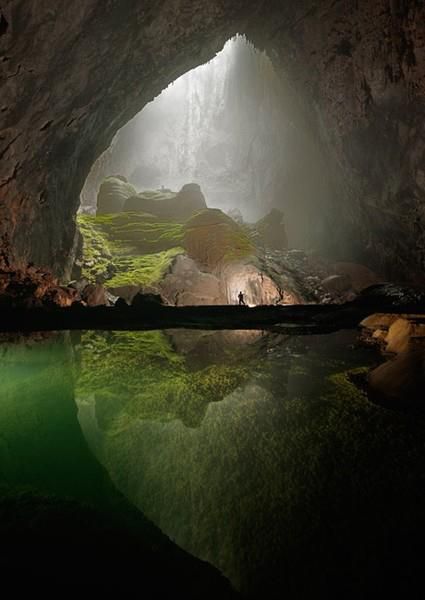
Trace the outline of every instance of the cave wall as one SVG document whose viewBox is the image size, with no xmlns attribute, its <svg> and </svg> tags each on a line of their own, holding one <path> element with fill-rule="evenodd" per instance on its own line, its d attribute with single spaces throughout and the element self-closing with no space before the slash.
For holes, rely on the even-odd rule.
<svg viewBox="0 0 425 600">
<path fill-rule="evenodd" d="M 10 0 L 0 10 L 0 235 L 9 255 L 16 261 L 31 260 L 66 273 L 75 236 L 74 218 L 83 184 L 94 160 L 107 148 L 117 130 L 172 81 L 186 71 L 210 59 L 234 33 L 245 33 L 258 48 L 265 49 L 293 96 L 327 165 L 323 175 L 330 183 L 329 197 L 322 199 L 309 227 L 312 245 L 341 259 L 358 259 L 391 277 L 421 280 L 425 259 L 425 123 L 424 118 L 425 67 L 425 9 L 423 0 L 335 0 L 287 2 L 276 0 L 149 0 L 142 2 L 135 0 L 56 0 Z"/>
<path fill-rule="evenodd" d="M 311 231 L 317 245 L 342 259 L 355 259 L 371 266 L 389 278 L 424 283 L 425 248 L 425 4 L 423 0 L 341 0 L 315 3 L 299 3 L 279 19 L 261 18 L 265 46 L 278 69 L 291 83 L 311 122 L 327 165 L 327 176 L 333 187 L 333 192 L 324 208 L 323 217 Z"/>
</svg>

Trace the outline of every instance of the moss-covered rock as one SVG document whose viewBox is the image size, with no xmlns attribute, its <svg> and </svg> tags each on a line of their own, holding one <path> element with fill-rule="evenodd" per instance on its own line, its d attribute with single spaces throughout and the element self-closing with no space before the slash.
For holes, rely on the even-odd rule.
<svg viewBox="0 0 425 600">
<path fill-rule="evenodd" d="M 104 180 L 100 186 L 97 197 L 97 214 L 113 213 L 122 211 L 125 202 L 130 196 L 134 196 L 137 192 L 135 188 L 127 181 L 125 177 L 119 175 L 117 176 L 110 176 L 104 179 Z"/>
<path fill-rule="evenodd" d="M 183 244 L 190 257 L 211 269 L 235 261 L 245 258 L 255 253 L 254 247 L 244 229 L 232 219 L 219 209 L 206 209 L 191 217 L 184 226 L 184 239 Z"/>
<path fill-rule="evenodd" d="M 205 198 L 198 184 L 192 183 L 183 186 L 177 194 L 168 190 L 148 190 L 128 198 L 124 205 L 123 210 L 132 212 L 139 211 L 152 214 L 159 218 L 172 220 L 183 221 L 187 219 L 196 212 L 203 210 L 207 208 Z"/>
<path fill-rule="evenodd" d="M 180 245 L 183 238 L 182 224 L 160 221 L 151 215 L 142 213 L 118 213 L 98 216 L 79 215 L 78 222 L 83 239 L 82 275 L 91 282 L 100 281 L 113 291 L 122 286 L 151 286 L 160 281 L 169 268 L 175 256 L 184 252 Z"/>
<path fill-rule="evenodd" d="M 117 257 L 115 260 L 116 271 L 112 278 L 108 280 L 107 285 L 111 288 L 117 288 L 121 286 L 151 286 L 159 282 L 167 271 L 175 257 L 184 252 L 183 248 L 175 247 L 166 251 L 137 256 L 132 255 Z"/>
</svg>

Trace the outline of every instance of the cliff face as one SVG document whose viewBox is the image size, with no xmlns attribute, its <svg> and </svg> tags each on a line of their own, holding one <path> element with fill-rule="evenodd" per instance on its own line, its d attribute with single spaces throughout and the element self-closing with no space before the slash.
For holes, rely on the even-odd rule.
<svg viewBox="0 0 425 600">
<path fill-rule="evenodd" d="M 182 73 L 210 59 L 237 32 L 246 34 L 258 48 L 266 50 L 278 73 L 291 91 L 290 111 L 295 127 L 308 125 L 317 154 L 324 158 L 320 171 L 328 191 L 298 209 L 309 214 L 307 228 L 310 245 L 332 252 L 338 259 L 354 258 L 396 277 L 420 278 L 425 260 L 425 128 L 424 124 L 425 60 L 425 8 L 422 1 L 325 0 L 318 5 L 310 2 L 196 0 L 88 1 L 11 0 L 1 9 L 0 26 L 1 101 L 0 142 L 0 235 L 14 261 L 30 260 L 47 265 L 60 274 L 67 271 L 75 237 L 74 219 L 81 189 L 94 160 L 107 148 L 117 130 Z M 308 167 L 296 175 L 309 178 Z"/>
<path fill-rule="evenodd" d="M 425 152 L 424 98 L 425 88 L 425 7 L 423 0 L 358 0 L 320 3 L 310 8 L 298 5 L 296 11 L 275 26 L 265 43 L 280 71 L 292 81 L 306 110 L 311 116 L 328 168 L 328 176 L 333 185 L 334 193 L 323 207 L 323 218 L 320 226 L 318 244 L 322 243 L 323 233 L 328 236 L 328 249 L 340 255 L 351 256 L 375 267 L 389 277 L 421 280 L 425 257 Z"/>
</svg>

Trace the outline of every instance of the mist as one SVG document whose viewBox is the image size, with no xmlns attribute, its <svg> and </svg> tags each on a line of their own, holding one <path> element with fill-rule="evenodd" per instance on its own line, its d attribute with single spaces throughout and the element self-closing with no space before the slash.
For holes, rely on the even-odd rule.
<svg viewBox="0 0 425 600">
<path fill-rule="evenodd" d="M 269 210 L 271 206 L 282 203 L 281 183 L 285 173 L 287 149 L 285 143 L 291 124 L 282 107 L 282 86 L 267 55 L 259 51 L 243 37 L 237 36 L 226 43 L 222 51 L 211 61 L 183 75 L 169 86 L 124 127 L 117 133 L 110 147 L 93 166 L 82 193 L 82 205 L 92 205 L 99 185 L 104 176 L 116 173 L 126 176 L 139 190 L 164 187 L 175 190 L 191 180 L 200 184 L 210 206 L 225 210 L 238 209 L 246 220 L 255 220 Z"/>
</svg>

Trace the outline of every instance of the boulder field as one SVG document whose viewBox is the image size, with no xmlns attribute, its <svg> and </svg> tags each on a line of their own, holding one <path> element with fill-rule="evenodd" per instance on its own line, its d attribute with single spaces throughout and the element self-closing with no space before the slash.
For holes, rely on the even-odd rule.
<svg viewBox="0 0 425 600">
<path fill-rule="evenodd" d="M 74 277 L 85 277 L 89 283 L 103 284 L 111 294 L 122 297 L 129 303 L 137 293 L 158 292 L 169 305 L 212 305 L 237 303 L 237 294 L 242 291 L 248 305 L 342 302 L 353 299 L 358 292 L 379 279 L 366 267 L 349 263 L 334 264 L 296 249 L 288 249 L 283 214 L 275 209 L 252 225 L 214 208 L 208 208 L 203 193 L 197 183 L 185 184 L 178 193 L 168 190 L 149 190 L 130 195 L 133 186 L 121 176 L 107 177 L 98 190 L 97 215 L 81 214 L 78 218 L 81 243 L 74 269 Z"/>
</svg>

